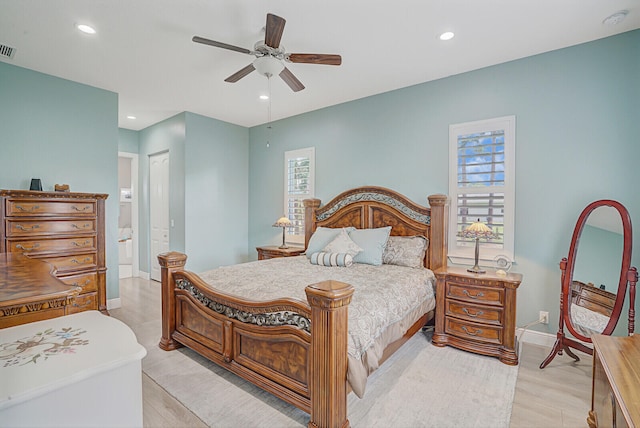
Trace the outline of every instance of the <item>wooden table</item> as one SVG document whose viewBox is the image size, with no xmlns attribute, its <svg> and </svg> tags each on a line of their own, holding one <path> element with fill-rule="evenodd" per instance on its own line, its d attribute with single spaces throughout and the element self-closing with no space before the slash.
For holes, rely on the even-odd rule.
<svg viewBox="0 0 640 428">
<path fill-rule="evenodd" d="M 81 287 L 70 286 L 53 276 L 53 266 L 40 260 L 33 259 L 18 253 L 0 253 L 0 328 L 4 328 L 65 315 L 67 310 L 67 306 L 73 304 L 74 298 L 80 292 Z"/>
<path fill-rule="evenodd" d="M 640 336 L 620 337 L 597 335 L 591 337 L 594 347 L 593 370 L 592 405 L 587 422 L 591 428 L 600 427 L 640 427 Z"/>
</svg>

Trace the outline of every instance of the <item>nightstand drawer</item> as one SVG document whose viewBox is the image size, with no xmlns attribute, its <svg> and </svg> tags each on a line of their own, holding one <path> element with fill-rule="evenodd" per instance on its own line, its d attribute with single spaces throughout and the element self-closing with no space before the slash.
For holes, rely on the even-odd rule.
<svg viewBox="0 0 640 428">
<path fill-rule="evenodd" d="M 504 306 L 504 289 L 500 288 L 494 288 L 479 286 L 474 286 L 452 282 L 447 282 L 447 288 L 446 297 L 471 302 L 494 305 Z"/>
<path fill-rule="evenodd" d="M 502 309 L 488 306 L 481 306 L 469 304 L 462 302 L 447 299 L 446 304 L 446 316 L 453 316 L 470 321 L 481 322 L 499 326 L 502 326 Z"/>
<path fill-rule="evenodd" d="M 471 339 L 480 341 L 484 343 L 489 343 L 499 345 L 503 344 L 502 331 L 503 331 L 501 327 L 495 327 L 483 324 L 479 324 L 462 321 L 447 317 L 445 321 L 445 333 L 467 339 Z"/>
</svg>

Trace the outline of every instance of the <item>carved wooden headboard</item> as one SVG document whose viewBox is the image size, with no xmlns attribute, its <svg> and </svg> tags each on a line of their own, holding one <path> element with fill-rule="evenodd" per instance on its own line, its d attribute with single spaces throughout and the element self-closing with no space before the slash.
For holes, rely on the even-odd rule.
<svg viewBox="0 0 640 428">
<path fill-rule="evenodd" d="M 429 239 L 429 244 L 425 259 L 425 267 L 434 270 L 447 264 L 447 243 L 448 199 L 446 195 L 432 195 L 428 197 L 430 207 L 424 207 L 413 202 L 404 196 L 392 190 L 381 187 L 368 186 L 356 188 L 343 192 L 324 206 L 320 207 L 321 200 L 317 199 L 308 199 L 304 201 L 305 211 L 305 249 L 311 236 L 318 226 L 337 228 L 351 226 L 358 228 L 375 228 L 387 226 L 392 226 L 391 235 L 396 236 L 408 236 L 423 235 Z"/>
</svg>

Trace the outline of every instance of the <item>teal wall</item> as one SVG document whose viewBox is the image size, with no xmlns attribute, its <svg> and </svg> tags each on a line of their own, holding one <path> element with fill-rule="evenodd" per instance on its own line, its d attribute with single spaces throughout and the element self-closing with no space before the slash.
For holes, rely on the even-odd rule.
<svg viewBox="0 0 640 428">
<path fill-rule="evenodd" d="M 185 238 L 189 269 L 199 272 L 223 265 L 228 265 L 247 261 L 248 223 L 248 159 L 249 145 L 247 128 L 234 125 L 191 113 L 186 113 L 186 129 L 187 141 L 185 161 L 185 207 L 186 227 Z"/>
<path fill-rule="evenodd" d="M 120 128 L 118 130 L 118 152 L 139 153 L 139 132 L 131 130 Z"/>
<path fill-rule="evenodd" d="M 283 159 L 285 151 L 310 146 L 316 147 L 316 196 L 325 202 L 343 190 L 362 185 L 378 185 L 394 189 L 425 205 L 428 194 L 448 192 L 448 128 L 451 124 L 516 114 L 516 200 L 515 263 L 513 270 L 524 274 L 524 280 L 518 292 L 517 320 L 519 326 L 538 319 L 538 310 L 550 311 L 550 324 L 535 329 L 555 333 L 559 313 L 560 273 L 557 262 L 567 255 L 574 224 L 583 208 L 595 199 L 616 199 L 627 206 L 635 223 L 640 225 L 640 199 L 637 195 L 635 171 L 640 152 L 638 137 L 640 133 L 640 30 L 616 36 L 366 98 L 274 122 L 269 136 L 265 126 L 250 128 L 249 177 L 249 251 L 257 245 L 278 242 L 278 233 L 270 226 L 283 208 Z M 636 251 L 633 264 L 640 265 L 640 251 Z M 640 248 L 640 235 L 636 235 L 636 248 Z"/>
<path fill-rule="evenodd" d="M 0 189 L 28 189 L 32 177 L 42 178 L 43 190 L 53 190 L 54 184 L 68 184 L 73 192 L 105 193 L 110 195 L 106 202 L 106 248 L 107 276 L 107 299 L 119 297 L 117 230 L 118 207 L 117 186 L 118 98 L 117 94 L 0 62 L 0 115 L 2 122 L 0 129 Z"/>
</svg>

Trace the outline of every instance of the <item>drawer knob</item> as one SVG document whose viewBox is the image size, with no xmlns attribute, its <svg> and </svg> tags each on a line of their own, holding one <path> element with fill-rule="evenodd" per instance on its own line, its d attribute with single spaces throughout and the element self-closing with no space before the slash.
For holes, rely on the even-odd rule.
<svg viewBox="0 0 640 428">
<path fill-rule="evenodd" d="M 80 261 L 76 259 L 75 258 L 71 260 L 72 263 L 81 264 L 90 262 L 92 260 L 91 257 L 87 257 Z"/>
<path fill-rule="evenodd" d="M 79 286 L 84 287 L 90 284 L 92 280 L 88 279 L 83 283 L 85 284 L 80 285 L 77 281 L 72 283 L 71 285 L 74 286 L 78 287 Z"/>
<path fill-rule="evenodd" d="M 84 225 L 79 225 L 75 223 L 72 223 L 72 227 L 76 229 L 87 229 L 91 227 L 91 225 L 87 223 L 83 224 Z"/>
<path fill-rule="evenodd" d="M 466 295 L 471 298 L 476 299 L 483 297 L 484 297 L 484 293 L 482 292 L 478 292 L 478 293 L 474 295 L 470 294 L 468 290 L 464 289 L 463 292 Z"/>
<path fill-rule="evenodd" d="M 22 212 L 33 212 L 39 209 L 40 208 L 39 205 L 35 205 L 30 208 L 27 209 L 20 205 L 16 205 L 15 207 Z"/>
<path fill-rule="evenodd" d="M 469 330 L 466 326 L 462 326 L 462 330 L 466 333 L 471 336 L 477 336 L 482 334 L 484 332 L 480 329 L 477 329 L 474 331 L 473 332 Z"/>
<path fill-rule="evenodd" d="M 20 224 L 17 224 L 15 227 L 16 229 L 24 231 L 29 231 L 37 229 L 41 228 L 39 224 L 35 224 L 31 226 L 24 226 Z"/>
<path fill-rule="evenodd" d="M 74 205 L 73 204 L 72 209 L 79 212 L 84 212 L 91 208 L 91 206 L 90 205 L 86 205 L 82 208 L 78 208 L 78 207 Z"/>
<path fill-rule="evenodd" d="M 35 243 L 30 247 L 26 247 L 20 244 L 18 244 L 16 245 L 16 249 L 19 249 L 25 251 L 31 251 L 40 247 L 39 243 Z"/>
<path fill-rule="evenodd" d="M 469 310 L 466 307 L 462 309 L 464 313 L 471 317 L 477 317 L 483 315 L 484 312 L 480 310 L 474 313 Z"/>
<path fill-rule="evenodd" d="M 78 247 L 84 247 L 90 244 L 90 241 L 88 240 L 86 240 L 83 242 L 72 241 L 72 245 Z"/>
</svg>

